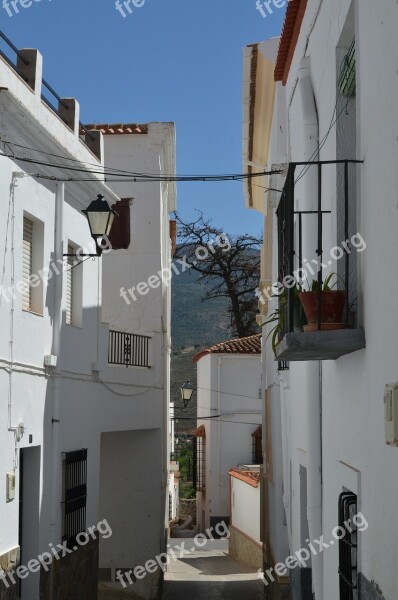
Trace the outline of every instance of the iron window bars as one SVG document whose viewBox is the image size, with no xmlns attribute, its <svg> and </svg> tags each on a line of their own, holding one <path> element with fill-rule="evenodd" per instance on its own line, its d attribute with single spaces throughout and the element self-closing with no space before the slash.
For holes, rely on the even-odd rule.
<svg viewBox="0 0 398 600">
<path fill-rule="evenodd" d="M 72 549 L 77 545 L 76 541 L 76 537 L 86 529 L 87 482 L 87 449 L 80 449 L 82 450 L 64 453 L 63 466 L 63 532 L 62 541 L 66 543 L 68 548 Z"/>
<path fill-rule="evenodd" d="M 193 438 L 193 488 L 196 492 L 205 490 L 205 437 L 202 435 Z"/>
<path fill-rule="evenodd" d="M 284 371 L 289 370 L 289 362 L 284 360 L 280 360 L 279 362 L 278 360 L 278 365 L 277 369 L 280 373 L 280 371 Z"/>
<path fill-rule="evenodd" d="M 147 336 L 132 334 L 124 332 L 109 330 L 108 363 L 114 365 L 120 365 L 128 367 L 145 367 L 150 368 L 149 361 L 149 341 L 151 338 Z"/>
<path fill-rule="evenodd" d="M 343 60 L 341 65 L 340 74 L 338 82 L 338 87 L 342 96 L 351 97 L 355 95 L 356 91 L 356 63 L 355 42 L 355 38 Z"/>
<path fill-rule="evenodd" d="M 276 212 L 278 220 L 278 251 L 279 279 L 281 283 L 286 276 L 294 277 L 295 267 L 295 260 L 298 268 L 303 269 L 303 219 L 311 215 L 317 217 L 317 244 L 316 253 L 321 266 L 324 252 L 323 243 L 323 216 L 332 212 L 323 209 L 322 200 L 322 170 L 325 165 L 342 165 L 344 176 L 344 231 L 345 239 L 349 239 L 349 169 L 350 165 L 360 164 L 364 161 L 356 160 L 334 160 L 332 161 L 315 161 L 310 163 L 304 162 L 290 163 L 284 189 Z M 295 210 L 295 188 L 296 182 L 295 173 L 298 166 L 308 167 L 310 169 L 317 168 L 318 176 L 318 196 L 317 209 L 312 211 L 301 211 Z M 286 290 L 287 300 L 284 309 L 284 316 L 281 321 L 280 341 L 285 335 L 294 331 L 294 299 L 295 289 L 291 287 Z M 321 267 L 317 274 L 317 292 L 318 330 L 321 330 L 321 306 L 323 275 Z M 344 287 L 348 300 L 349 292 L 350 254 L 344 247 Z M 347 300 L 345 308 L 345 325 L 349 327 L 349 303 Z M 295 225 L 298 224 L 298 243 L 296 244 Z"/>
<path fill-rule="evenodd" d="M 353 522 L 353 518 L 357 513 L 357 496 L 350 492 L 342 492 L 339 497 L 338 513 L 339 525 L 345 532 L 345 536 L 339 540 L 339 578 L 340 600 L 357 600 L 358 596 L 358 567 L 357 563 L 358 551 L 358 542 L 357 529 Z"/>
</svg>

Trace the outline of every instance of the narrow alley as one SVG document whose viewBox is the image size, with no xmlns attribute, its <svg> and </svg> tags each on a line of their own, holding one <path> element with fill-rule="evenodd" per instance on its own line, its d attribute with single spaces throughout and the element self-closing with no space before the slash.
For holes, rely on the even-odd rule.
<svg viewBox="0 0 398 600">
<path fill-rule="evenodd" d="M 166 573 L 163 588 L 162 600 L 180 600 L 188 598 L 192 600 L 242 600 L 250 598 L 252 600 L 264 600 L 264 587 L 255 570 L 234 561 L 228 555 L 228 540 L 209 540 L 204 548 L 191 550 L 193 546 L 193 539 L 184 540 L 175 539 L 171 541 L 172 549 L 184 542 L 184 546 L 189 550 L 185 557 L 172 560 Z M 175 554 L 179 557 L 179 552 L 175 549 Z"/>
</svg>

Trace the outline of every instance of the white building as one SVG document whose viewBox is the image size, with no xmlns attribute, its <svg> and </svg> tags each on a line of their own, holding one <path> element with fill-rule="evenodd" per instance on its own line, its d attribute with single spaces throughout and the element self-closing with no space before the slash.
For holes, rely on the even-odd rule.
<svg viewBox="0 0 398 600">
<path fill-rule="evenodd" d="M 197 494 L 199 528 L 204 531 L 220 522 L 230 523 L 230 481 L 228 473 L 230 469 L 241 464 L 252 464 L 256 440 L 252 435 L 261 424 L 261 400 L 259 396 L 261 385 L 261 335 L 254 335 L 217 344 L 198 354 L 194 359 L 197 364 L 197 401 L 198 427 L 194 434 L 194 484 Z"/>
<path fill-rule="evenodd" d="M 13 571 L 20 565 L 21 599 L 32 600 L 56 598 L 97 598 L 99 564 L 103 599 L 110 588 L 122 585 L 115 578 L 155 557 L 164 549 L 168 514 L 170 290 L 161 272 L 170 262 L 169 212 L 175 210 L 175 183 L 103 183 L 105 168 L 109 179 L 123 179 L 119 170 L 114 178 L 110 169 L 150 173 L 159 176 L 175 172 L 175 134 L 173 124 L 87 127 L 84 136 L 79 123 L 79 107 L 75 99 L 60 99 L 58 110 L 42 100 L 42 58 L 36 50 L 20 50 L 16 64 L 0 57 L 0 134 L 3 141 L 0 159 L 2 197 L 1 222 L 0 387 L 4 400 L 0 413 L 0 532 L 1 598 L 14 598 Z M 118 211 L 110 237 L 115 249 L 99 258 L 86 258 L 82 264 L 72 265 L 73 257 L 63 257 L 83 248 L 85 254 L 96 252 L 83 211 L 99 193 Z M 161 576 L 159 569 L 134 583 L 134 592 L 147 599 L 156 595 Z M 36 558 L 61 542 L 77 549 L 43 569 Z M 136 300 L 121 297 L 121 288 L 131 289 L 159 274 L 156 286 L 140 285 Z M 99 530 L 88 536 L 78 534 L 96 526 Z"/>
<path fill-rule="evenodd" d="M 293 599 L 333 600 L 339 599 L 380 600 L 397 598 L 398 510 L 394 499 L 397 494 L 397 393 L 384 386 L 397 382 L 395 330 L 397 319 L 393 301 L 398 289 L 395 273 L 398 174 L 395 163 L 397 154 L 395 129 L 398 46 L 396 42 L 398 15 L 393 3 L 375 3 L 371 1 L 291 0 L 289 4 L 275 65 L 275 81 L 269 76 L 263 80 L 250 77 L 249 64 L 258 75 L 258 67 L 252 62 L 258 46 L 246 50 L 245 81 L 251 80 L 250 101 L 254 110 L 249 114 L 249 140 L 244 136 L 244 153 L 257 145 L 253 137 L 260 136 L 266 151 L 255 159 L 275 172 L 282 167 L 283 174 L 262 178 L 265 188 L 272 188 L 257 202 L 249 186 L 246 190 L 247 205 L 265 213 L 265 232 L 262 282 L 261 321 L 275 309 L 275 298 L 268 304 L 266 288 L 286 277 L 300 267 L 306 267 L 306 286 L 317 277 L 317 260 L 326 265 L 321 274 L 323 283 L 330 272 L 339 273 L 339 288 L 348 293 L 347 311 L 334 322 L 346 325 L 345 329 L 325 331 L 325 317 L 321 314 L 321 331 L 302 331 L 293 316 L 298 297 L 285 291 L 280 304 L 283 314 L 276 362 L 270 343 L 263 347 L 263 392 L 273 399 L 269 417 L 265 479 L 268 504 L 263 532 L 265 567 L 273 570 L 273 598 L 286 598 L 289 590 Z M 287 557 L 304 548 L 311 557 L 292 568 L 282 568 Z M 268 115 L 261 125 L 256 116 L 259 110 Z M 327 546 L 319 553 L 321 535 Z M 269 478 L 268 465 L 273 463 L 273 475 Z M 270 92 L 267 99 L 259 84 Z M 313 274 L 307 265 L 315 265 Z"/>
<path fill-rule="evenodd" d="M 176 520 L 179 516 L 179 495 L 180 479 L 179 462 L 175 458 L 176 447 L 175 430 L 175 406 L 172 401 L 170 404 L 170 425 L 169 429 L 170 451 L 169 485 L 169 521 Z"/>
<path fill-rule="evenodd" d="M 229 554 L 234 559 L 257 569 L 261 569 L 263 565 L 263 549 L 261 539 L 261 521 L 260 466 L 253 466 L 243 465 L 229 471 L 230 479 L 230 493 Z"/>
</svg>

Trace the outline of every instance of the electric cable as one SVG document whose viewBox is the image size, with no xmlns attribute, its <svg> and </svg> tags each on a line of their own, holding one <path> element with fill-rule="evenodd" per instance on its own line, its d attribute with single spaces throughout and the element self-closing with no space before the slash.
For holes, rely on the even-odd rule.
<svg viewBox="0 0 398 600">
<path fill-rule="evenodd" d="M 2 153 L 0 156 L 10 158 L 17 161 L 53 168 L 94 175 L 99 175 L 104 177 L 104 182 L 109 181 L 121 182 L 125 181 L 138 182 L 148 181 L 155 182 L 208 182 L 229 181 L 247 179 L 280 173 L 280 171 L 265 172 L 261 173 L 241 174 L 206 175 L 184 176 L 150 175 L 131 172 L 119 173 L 113 173 L 105 169 L 101 170 L 92 170 L 38 160 L 27 157 L 16 156 L 12 154 Z M 93 181 L 93 178 L 85 179 L 64 178 L 65 179 L 37 174 L 34 177 L 48 178 L 52 180 L 69 182 L 74 181 Z M 122 178 L 119 180 L 107 180 L 106 177 L 117 177 Z M 95 182 L 103 180 L 96 179 Z"/>
</svg>

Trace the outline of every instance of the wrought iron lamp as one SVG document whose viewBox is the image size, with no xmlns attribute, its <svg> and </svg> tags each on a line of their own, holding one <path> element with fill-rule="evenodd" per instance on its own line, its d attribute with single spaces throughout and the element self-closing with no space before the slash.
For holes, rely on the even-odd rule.
<svg viewBox="0 0 398 600">
<path fill-rule="evenodd" d="M 82 211 L 87 217 L 91 235 L 95 242 L 96 248 L 96 253 L 88 254 L 83 254 L 79 253 L 79 258 L 86 257 L 100 257 L 102 254 L 102 249 L 99 240 L 102 238 L 109 236 L 116 213 L 108 204 L 103 195 L 99 194 L 96 200 L 92 201 L 88 207 L 88 208 Z M 76 254 L 64 254 L 64 256 L 76 256 Z"/>
<path fill-rule="evenodd" d="M 188 405 L 196 388 L 194 386 L 190 381 L 188 381 L 182 385 L 180 389 L 181 394 L 181 398 L 183 402 L 184 406 L 186 409 Z"/>
</svg>

